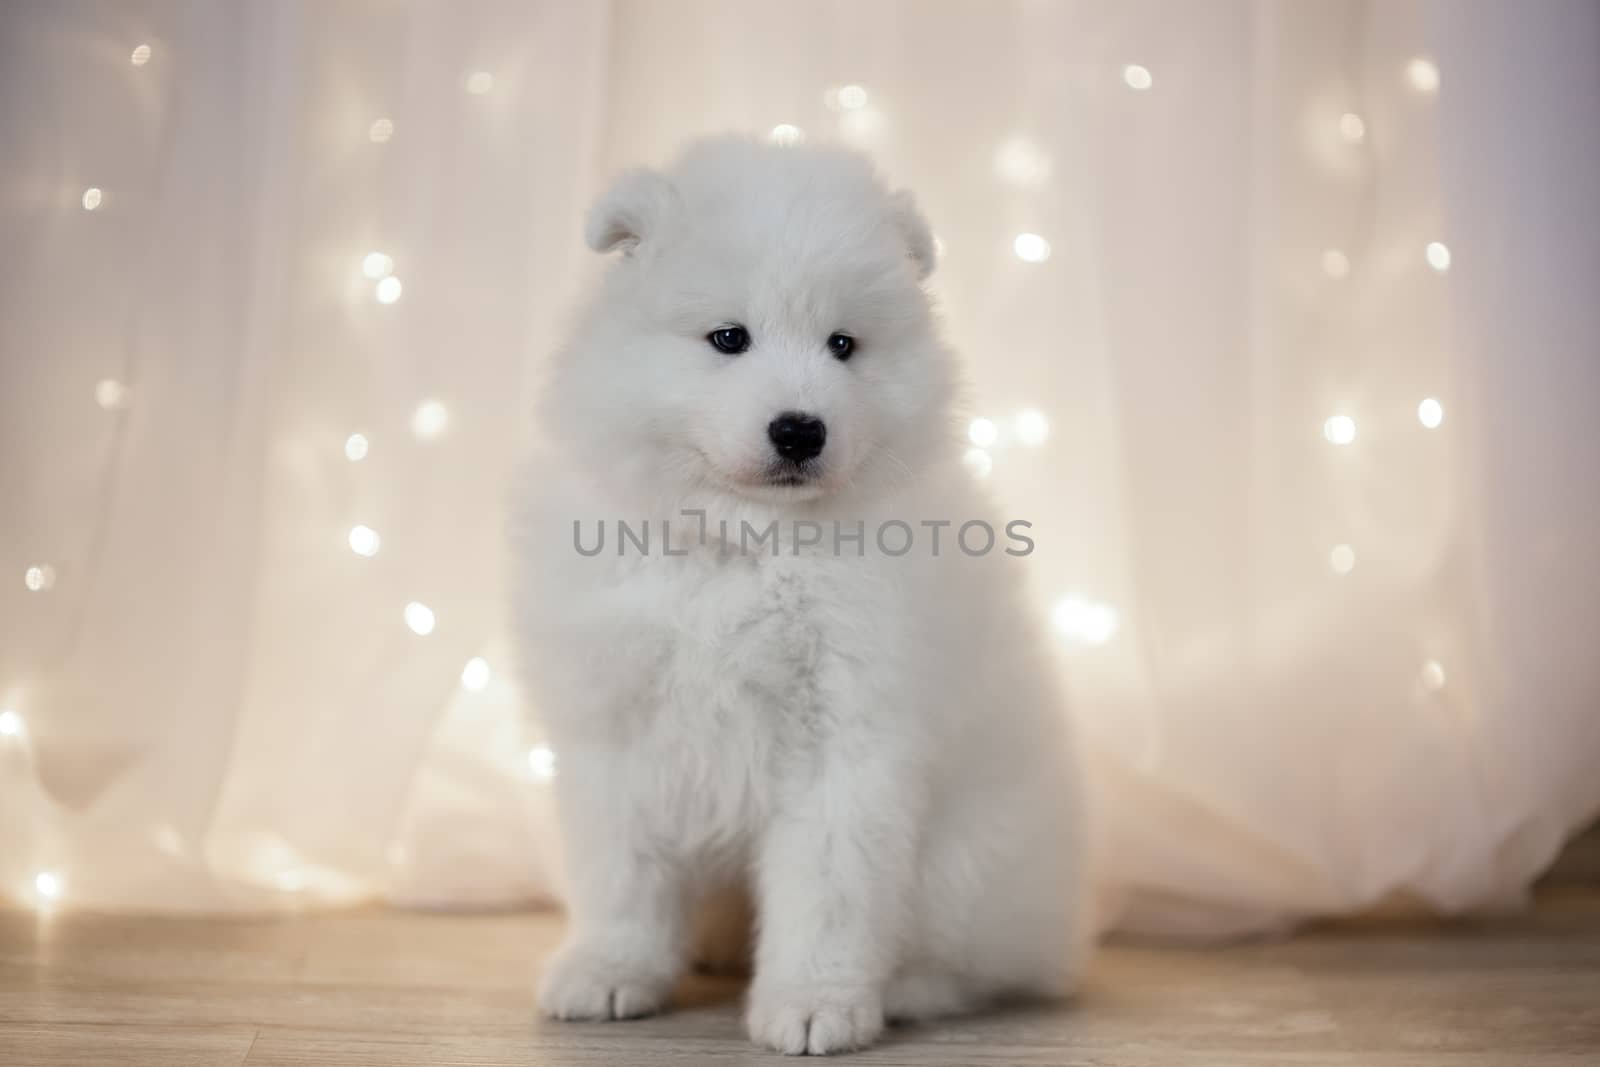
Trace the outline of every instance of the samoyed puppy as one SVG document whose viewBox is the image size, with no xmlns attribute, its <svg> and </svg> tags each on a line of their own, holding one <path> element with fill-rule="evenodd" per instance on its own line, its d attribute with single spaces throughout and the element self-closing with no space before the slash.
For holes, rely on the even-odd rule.
<svg viewBox="0 0 1600 1067">
<path fill-rule="evenodd" d="M 695 954 L 703 902 L 746 893 L 756 922 L 746 1023 L 752 1041 L 787 1054 L 827 1054 L 866 1047 L 891 1022 L 962 1012 L 1004 995 L 1063 995 L 1079 970 L 1086 946 L 1080 788 L 1053 666 L 1024 593 L 1029 527 L 1000 521 L 962 460 L 956 361 L 941 340 L 924 282 L 936 264 L 931 230 L 908 194 L 888 190 L 865 158 L 844 149 L 771 145 L 732 137 L 693 144 L 669 169 L 624 173 L 591 211 L 587 244 L 615 257 L 550 370 L 538 419 L 548 450 L 518 489 L 516 612 L 525 677 L 558 759 L 557 801 L 568 860 L 570 932 L 544 971 L 538 1002 L 555 1019 L 624 1019 L 659 1011 Z"/>
</svg>

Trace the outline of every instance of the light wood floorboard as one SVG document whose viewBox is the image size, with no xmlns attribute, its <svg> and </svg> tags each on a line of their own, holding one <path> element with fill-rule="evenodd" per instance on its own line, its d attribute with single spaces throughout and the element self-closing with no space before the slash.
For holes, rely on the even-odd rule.
<svg viewBox="0 0 1600 1067">
<path fill-rule="evenodd" d="M 0 1065 L 137 1064 L 218 1067 L 320 1067 L 324 1065 L 595 1065 L 780 1063 L 745 1043 L 738 1016 L 740 982 L 698 977 L 686 981 L 673 1011 L 654 1019 L 618 1024 L 551 1024 L 533 1018 L 531 990 L 537 966 L 560 934 L 559 916 L 532 914 L 455 916 L 368 910 L 273 919 L 166 918 L 0 911 Z M 884 1044 L 849 1061 L 874 1064 L 998 1065 L 1295 1065 L 1353 1063 L 1376 1067 L 1600 1065 L 1600 885 L 1586 880 L 1547 885 L 1533 911 L 1504 919 L 1449 923 L 1373 919 L 1327 926 L 1288 939 L 1204 950 L 1115 944 L 1097 957 L 1082 997 L 1070 1005 L 1024 1007 L 891 1032 Z"/>
</svg>

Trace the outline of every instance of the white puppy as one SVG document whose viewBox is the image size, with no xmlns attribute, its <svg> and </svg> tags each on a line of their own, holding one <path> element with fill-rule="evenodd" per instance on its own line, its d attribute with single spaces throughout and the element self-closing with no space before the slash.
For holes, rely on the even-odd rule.
<svg viewBox="0 0 1600 1067">
<path fill-rule="evenodd" d="M 516 604 L 527 681 L 559 757 L 558 800 L 570 866 L 570 936 L 544 973 L 540 1006 L 561 1019 L 621 1019 L 659 1010 L 694 952 L 695 909 L 715 890 L 747 888 L 759 922 L 746 1021 L 753 1041 L 787 1053 L 830 1053 L 869 1045 L 888 1019 L 922 1018 L 969 1009 L 1000 995 L 1066 993 L 1082 961 L 1084 882 L 1079 793 L 1053 667 L 1022 593 L 1028 529 L 998 520 L 965 467 L 952 405 L 957 373 L 920 283 L 935 266 L 931 232 L 908 195 L 888 192 L 863 157 L 844 151 L 720 139 L 694 145 L 670 170 L 626 173 L 593 209 L 586 236 L 595 251 L 620 253 L 552 369 L 540 415 L 552 449 L 521 488 Z"/>
</svg>

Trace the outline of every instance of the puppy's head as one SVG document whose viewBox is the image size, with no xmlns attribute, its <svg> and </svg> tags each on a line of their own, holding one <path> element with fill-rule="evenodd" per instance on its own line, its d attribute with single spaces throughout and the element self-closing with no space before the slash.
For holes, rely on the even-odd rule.
<svg viewBox="0 0 1600 1067">
<path fill-rule="evenodd" d="M 547 414 L 587 458 L 667 492 L 711 491 L 774 504 L 806 501 L 850 491 L 876 491 L 908 479 L 945 444 L 950 358 L 935 338 L 929 301 L 920 284 L 934 266 L 932 234 L 908 194 L 887 190 L 863 157 L 843 150 L 772 146 L 736 138 L 698 143 L 666 171 L 638 170 L 622 175 L 592 210 L 585 233 L 592 249 L 617 256 L 575 340 L 560 360 Z"/>
</svg>

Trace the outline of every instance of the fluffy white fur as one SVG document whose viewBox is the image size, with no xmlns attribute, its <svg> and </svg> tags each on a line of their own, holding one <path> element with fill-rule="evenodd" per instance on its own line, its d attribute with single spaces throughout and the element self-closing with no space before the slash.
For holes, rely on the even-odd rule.
<svg viewBox="0 0 1600 1067">
<path fill-rule="evenodd" d="M 1000 995 L 1065 993 L 1084 951 L 1081 809 L 1065 718 L 1049 659 L 1021 590 L 1026 561 L 996 549 L 976 559 L 956 549 L 955 526 L 977 517 L 1004 526 L 960 462 L 961 435 L 952 413 L 956 371 L 920 282 L 934 267 L 930 230 L 908 195 L 890 193 L 860 155 L 723 138 L 694 145 L 669 170 L 626 173 L 594 209 L 586 235 L 595 250 L 620 252 L 554 365 L 539 414 L 552 450 L 521 486 L 516 603 L 526 678 L 561 763 L 556 786 L 570 869 L 570 937 L 543 974 L 541 1008 L 559 1019 L 621 1019 L 659 1010 L 694 953 L 695 910 L 714 892 L 749 890 L 758 929 L 746 1023 L 753 1041 L 787 1053 L 833 1053 L 871 1044 L 888 1018 L 922 1018 L 970 1009 Z M 801 486 L 770 484 L 769 420 L 791 410 L 823 418 L 828 438 L 814 477 Z M 574 519 L 591 547 L 597 521 L 654 524 L 652 554 L 618 554 L 612 527 L 603 553 L 587 558 L 573 549 Z M 761 529 L 776 517 L 785 536 L 778 556 L 721 552 L 719 522 Z M 879 553 L 873 531 L 888 518 L 910 523 L 918 545 L 898 559 Z M 747 327 L 753 344 L 737 357 L 714 350 L 705 335 L 730 322 Z M 834 553 L 832 521 L 866 524 L 864 555 L 848 540 Z M 823 523 L 822 544 L 797 547 L 788 536 L 794 518 Z M 826 339 L 841 330 L 859 341 L 848 363 L 830 356 Z M 703 547 L 683 509 L 704 509 L 711 535 Z M 934 557 L 923 521 L 950 520 Z M 660 520 L 671 525 L 675 556 L 660 552 Z"/>
</svg>

